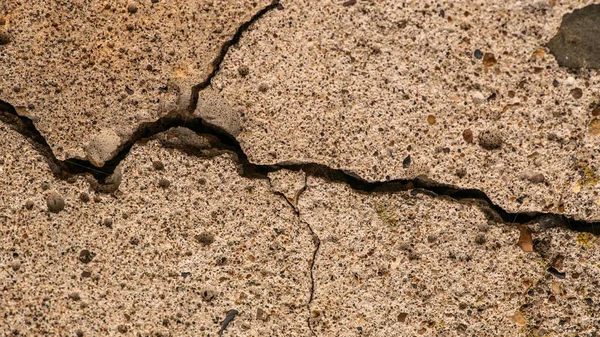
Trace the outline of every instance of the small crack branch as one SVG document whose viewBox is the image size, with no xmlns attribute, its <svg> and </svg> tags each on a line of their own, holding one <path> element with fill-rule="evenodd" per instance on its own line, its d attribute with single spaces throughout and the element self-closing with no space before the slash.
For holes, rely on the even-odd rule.
<svg viewBox="0 0 600 337">
<path fill-rule="evenodd" d="M 251 17 L 248 21 L 240 25 L 231 39 L 223 44 L 219 54 L 212 63 L 212 70 L 211 72 L 205 81 L 193 87 L 191 99 L 188 109 L 189 113 L 193 113 L 197 105 L 199 96 L 199 92 L 207 87 L 211 84 L 212 80 L 219 71 L 221 64 L 225 57 L 230 47 L 238 43 L 242 35 L 251 25 L 273 9 L 282 9 L 279 0 L 274 0 L 271 4 L 262 9 Z"/>
<path fill-rule="evenodd" d="M 308 189 L 308 175 L 304 173 L 304 186 L 296 192 L 294 198 L 295 204 L 288 199 L 284 193 L 278 191 L 274 191 L 275 194 L 281 196 L 293 210 L 301 223 L 303 223 L 308 229 L 311 236 L 311 239 L 315 248 L 312 253 L 309 267 L 310 279 L 311 283 L 309 297 L 306 305 L 308 313 L 307 322 L 309 328 L 313 336 L 317 336 L 312 325 L 311 314 L 311 307 L 315 292 L 315 279 L 313 270 L 321 244 L 320 238 L 307 221 L 302 220 L 299 205 L 300 196 Z"/>
<path fill-rule="evenodd" d="M 311 318 L 312 314 L 311 308 L 315 293 L 315 285 L 314 268 L 321 244 L 321 240 L 320 238 L 313 229 L 307 221 L 301 221 L 306 225 L 309 230 L 311 234 L 313 243 L 315 247 L 313 252 L 309 270 L 310 270 L 310 274 L 311 286 L 310 292 L 309 299 L 307 303 L 308 316 L 307 321 L 309 328 L 314 337 L 316 335 L 312 322 Z"/>
</svg>

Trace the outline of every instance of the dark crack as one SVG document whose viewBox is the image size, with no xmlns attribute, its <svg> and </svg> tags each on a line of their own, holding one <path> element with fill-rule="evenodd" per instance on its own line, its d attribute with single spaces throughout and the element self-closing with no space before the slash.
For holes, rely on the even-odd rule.
<svg viewBox="0 0 600 337">
<path fill-rule="evenodd" d="M 311 307 L 315 292 L 315 283 L 314 272 L 313 272 L 317 257 L 321 244 L 320 238 L 308 223 L 304 221 L 301 222 L 305 223 L 311 234 L 313 243 L 315 247 L 313 252 L 311 261 L 310 266 L 310 273 L 311 287 L 310 292 L 309 299 L 307 303 L 308 315 L 307 322 L 313 336 L 316 336 L 312 323 L 311 319 L 312 315 Z"/>
<path fill-rule="evenodd" d="M 411 194 L 424 193 L 436 198 L 449 198 L 456 201 L 473 204 L 479 207 L 489 220 L 505 224 L 525 224 L 538 221 L 542 228 L 557 227 L 564 227 L 574 231 L 600 234 L 600 221 L 591 221 L 577 220 L 571 216 L 553 213 L 533 212 L 525 212 L 511 213 L 496 205 L 483 191 L 475 189 L 465 189 L 421 178 L 392 180 L 383 182 L 370 182 L 344 170 L 329 167 L 318 163 L 259 165 L 250 162 L 236 138 L 220 129 L 207 124 L 200 118 L 192 117 L 190 112 L 195 110 L 198 100 L 199 92 L 210 85 L 212 78 L 216 75 L 225 56 L 230 47 L 239 41 L 243 33 L 254 22 L 271 10 L 278 8 L 278 2 L 274 2 L 258 12 L 248 21 L 238 28 L 233 38 L 222 46 L 220 54 L 213 62 L 214 68 L 208 79 L 193 88 L 192 100 L 187 111 L 175 111 L 155 121 L 141 124 L 122 147 L 118 154 L 108 161 L 100 168 L 94 166 L 88 160 L 76 159 L 57 160 L 46 140 L 36 128 L 32 120 L 25 116 L 20 116 L 11 104 L 0 100 L 0 119 L 32 142 L 37 150 L 46 158 L 53 173 L 58 179 L 67 179 L 75 175 L 88 174 L 92 176 L 101 184 L 113 173 L 116 168 L 127 156 L 135 143 L 154 136 L 175 127 L 184 127 L 202 135 L 210 135 L 212 146 L 217 150 L 235 152 L 243 177 L 266 179 L 268 173 L 283 169 L 297 171 L 301 170 L 310 176 L 319 177 L 331 182 L 345 183 L 355 190 L 362 193 L 393 193 L 409 190 Z"/>
<path fill-rule="evenodd" d="M 154 122 L 141 124 L 137 130 L 119 153 L 100 168 L 94 166 L 89 161 L 78 159 L 69 159 L 62 161 L 56 158 L 47 142 L 29 118 L 17 114 L 13 106 L 0 100 L 0 119 L 32 142 L 35 148 L 46 158 L 53 173 L 58 179 L 67 179 L 75 175 L 90 174 L 101 184 L 112 174 L 117 166 L 126 158 L 134 144 L 141 140 L 149 138 L 175 127 L 185 127 L 201 135 L 210 135 L 212 146 L 216 149 L 236 153 L 241 175 L 250 178 L 268 179 L 267 173 L 285 169 L 296 171 L 303 171 L 309 176 L 322 178 L 327 181 L 344 183 L 360 193 L 393 193 L 408 191 L 413 195 L 421 193 L 438 198 L 448 198 L 460 202 L 473 204 L 480 208 L 489 220 L 499 223 L 510 224 L 525 224 L 538 221 L 542 228 L 557 227 L 564 227 L 574 231 L 600 234 L 600 221 L 589 221 L 579 220 L 567 215 L 539 212 L 509 212 L 494 203 L 483 191 L 476 189 L 465 189 L 420 178 L 391 180 L 383 182 L 370 182 L 342 170 L 329 167 L 318 163 L 262 165 L 251 163 L 236 139 L 220 129 L 206 125 L 201 118 L 189 118 L 186 114 L 178 113 L 169 114 Z"/>
<path fill-rule="evenodd" d="M 281 7 L 279 0 L 275 0 L 270 4 L 252 16 L 250 20 L 242 24 L 236 31 L 233 37 L 222 45 L 219 55 L 215 59 L 212 64 L 213 69 L 205 81 L 193 87 L 191 99 L 188 110 L 192 114 L 195 110 L 198 102 L 199 92 L 210 85 L 214 77 L 220 69 L 221 64 L 227 53 L 230 47 L 238 43 L 243 33 L 256 21 L 270 11 Z"/>
<path fill-rule="evenodd" d="M 316 232 L 313 229 L 308 222 L 301 220 L 301 214 L 299 206 L 299 201 L 300 197 L 305 190 L 306 192 L 308 181 L 308 175 L 305 175 L 304 185 L 303 188 L 298 191 L 295 196 L 295 205 L 286 197 L 284 193 L 280 192 L 274 192 L 283 198 L 294 211 L 296 215 L 300 220 L 308 229 L 311 235 L 312 241 L 315 248 L 313 251 L 311 261 L 309 268 L 311 284 L 309 298 L 307 302 L 307 306 L 308 314 L 307 323 L 310 330 L 313 336 L 317 336 L 312 325 L 311 314 L 311 305 L 314 298 L 315 290 L 314 266 L 316 262 L 317 256 L 320 248 L 321 242 L 320 238 Z M 301 167 L 300 170 L 304 170 Z"/>
</svg>

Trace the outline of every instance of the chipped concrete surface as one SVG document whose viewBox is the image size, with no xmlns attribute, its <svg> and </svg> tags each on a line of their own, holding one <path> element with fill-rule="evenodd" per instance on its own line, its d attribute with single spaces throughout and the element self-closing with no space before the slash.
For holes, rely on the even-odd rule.
<svg viewBox="0 0 600 337">
<path fill-rule="evenodd" d="M 600 107 L 597 70 L 562 68 L 546 45 L 558 31 L 563 15 L 588 4 L 575 1 L 496 2 L 374 1 L 195 1 L 183 3 L 151 0 L 63 4 L 56 1 L 43 5 L 10 1 L 0 4 L 0 62 L 0 124 L 0 335 L 263 336 L 595 336 L 600 332 L 598 284 L 600 260 L 597 235 L 600 217 L 598 193 L 598 145 Z M 231 309 L 239 313 L 221 330 Z"/>
<path fill-rule="evenodd" d="M 67 11 L 65 2 L 55 0 L 41 3 L 7 0 L 0 3 L 0 14 L 4 23 L 0 27 L 0 32 L 10 35 L 10 42 L 0 47 L 0 100 L 8 101 L 22 114 L 33 119 L 38 129 L 47 139 L 57 157 L 62 160 L 69 158 L 89 158 L 85 150 L 89 141 L 106 129 L 115 129 L 126 140 L 141 123 L 155 120 L 175 110 L 187 110 L 193 87 L 206 80 L 213 69 L 213 61 L 218 57 L 224 43 L 232 38 L 238 27 L 267 5 L 269 1 L 133 1 L 98 1 L 70 3 Z"/>
<path fill-rule="evenodd" d="M 354 173 L 369 181 L 408 179 L 423 175 L 441 183 L 483 190 L 495 203 L 512 212 L 537 211 L 572 214 L 585 219 L 600 219 L 599 185 L 582 178 L 586 170 L 599 171 L 597 133 L 588 132 L 600 88 L 597 70 L 584 70 L 574 73 L 560 67 L 545 45 L 557 31 L 563 14 L 588 3 L 583 1 L 505 1 L 446 2 L 440 1 L 378 2 L 360 1 L 345 7 L 341 1 L 286 1 L 284 11 L 272 11 L 259 21 L 227 55 L 213 83 L 229 101 L 244 109 L 243 133 L 237 138 L 252 162 L 264 164 L 283 162 L 315 162 Z M 489 131 L 501 140 L 496 146 L 489 146 Z M 533 175 L 544 175 L 542 181 L 524 178 Z M 248 75 L 240 75 L 240 69 L 248 69 Z M 411 165 L 402 165 L 409 155 Z"/>
<path fill-rule="evenodd" d="M 119 192 L 111 195 L 95 194 L 82 177 L 70 182 L 55 180 L 27 141 L 2 125 L 2 195 L 0 211 L 3 216 L 0 239 L 0 330 L 3 334 L 17 331 L 24 336 L 43 335 L 51 332 L 73 336 L 80 330 L 87 336 L 115 335 L 124 327 L 132 334 L 184 336 L 214 335 L 228 310 L 234 308 L 241 312 L 227 330 L 230 336 L 289 335 L 308 336 L 306 301 L 310 292 L 309 263 L 313 249 L 309 232 L 286 202 L 272 193 L 268 180 L 253 180 L 240 177 L 235 164 L 227 153 L 211 158 L 200 158 L 160 146 L 158 140 L 135 147 L 123 163 L 123 179 Z M 45 184 L 64 198 L 65 209 L 57 214 L 47 212 Z M 84 249 L 94 255 L 90 262 L 81 262 Z M 155 170 L 154 161 L 161 161 L 165 169 Z M 167 188 L 160 187 L 163 179 L 170 183 Z M 90 199 L 83 201 L 82 192 Z M 32 201 L 31 210 L 25 206 Z"/>
</svg>

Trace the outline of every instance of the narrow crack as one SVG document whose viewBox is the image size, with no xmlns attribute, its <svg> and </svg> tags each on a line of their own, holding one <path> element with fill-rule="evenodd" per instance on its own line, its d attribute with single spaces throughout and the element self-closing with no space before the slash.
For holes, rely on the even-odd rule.
<svg viewBox="0 0 600 337">
<path fill-rule="evenodd" d="M 256 21 L 273 9 L 283 9 L 279 1 L 280 0 L 275 0 L 270 4 L 252 16 L 250 20 L 242 24 L 236 31 L 233 37 L 222 45 L 219 55 L 214 59 L 212 64 L 213 68 L 211 72 L 205 81 L 197 85 L 192 88 L 192 94 L 190 103 L 187 110 L 191 113 L 195 110 L 198 102 L 199 92 L 210 85 L 215 75 L 219 72 L 221 64 L 225 57 L 230 47 L 238 43 L 243 33 Z"/>
<path fill-rule="evenodd" d="M 314 268 L 316 261 L 317 256 L 321 245 L 321 241 L 320 238 L 313 229 L 306 221 L 301 221 L 306 225 L 309 230 L 311 234 L 313 243 L 315 247 L 312 256 L 310 267 L 310 272 L 311 288 L 308 302 L 307 304 L 308 316 L 307 320 L 308 326 L 313 336 L 316 336 L 313 326 L 311 318 L 312 312 L 311 310 L 315 292 L 315 287 Z"/>
<path fill-rule="evenodd" d="M 299 205 L 300 196 L 307 190 L 308 184 L 308 175 L 304 174 L 304 185 L 301 189 L 297 191 L 294 198 L 296 204 L 294 204 L 286 197 L 284 193 L 275 191 L 275 194 L 281 196 L 294 211 L 297 217 L 308 229 L 311 235 L 312 242 L 315 247 L 312 254 L 311 262 L 309 268 L 311 284 L 309 298 L 307 302 L 307 309 L 308 313 L 307 322 L 309 328 L 313 336 L 317 336 L 312 325 L 311 314 L 311 307 L 315 292 L 315 288 L 314 267 L 321 243 L 320 237 L 316 233 L 308 222 L 302 220 Z"/>
</svg>

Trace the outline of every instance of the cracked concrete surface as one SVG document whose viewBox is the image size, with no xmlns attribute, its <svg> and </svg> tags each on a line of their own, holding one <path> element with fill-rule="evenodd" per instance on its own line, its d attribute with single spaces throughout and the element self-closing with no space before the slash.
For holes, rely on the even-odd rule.
<svg viewBox="0 0 600 337">
<path fill-rule="evenodd" d="M 48 335 L 217 336 L 228 311 L 240 312 L 222 333 L 237 336 L 381 336 L 444 335 L 595 336 L 600 329 L 597 291 L 599 275 L 598 234 L 597 141 L 597 70 L 560 68 L 544 44 L 557 32 L 562 15 L 586 4 L 577 2 L 405 2 L 338 1 L 224 2 L 200 1 L 182 4 L 156 1 L 75 3 L 66 11 L 55 1 L 40 10 L 32 3 L 9 2 L 0 6 L 0 56 L 1 60 L 0 99 L 0 331 L 5 335 Z M 129 84 L 157 86 L 140 92 Z M 156 55 L 158 63 L 139 68 Z M 65 27 L 77 27 L 81 34 L 71 34 Z"/>
<path fill-rule="evenodd" d="M 525 253 L 515 244 L 520 234 L 517 228 L 488 222 L 484 214 L 475 207 L 421 194 L 415 196 L 406 192 L 365 194 L 359 193 L 342 184 L 325 182 L 321 179 L 310 178 L 299 204 L 303 221 L 308 222 L 320 238 L 321 245 L 314 269 L 316 287 L 311 309 L 311 322 L 318 336 L 457 336 L 461 335 L 510 336 L 545 336 L 590 335 L 599 328 L 597 283 L 600 272 L 598 265 L 600 258 L 595 237 L 585 234 L 575 235 L 565 230 L 554 229 L 536 234 L 537 254 Z M 564 279 L 557 278 L 544 270 L 560 256 L 562 260 L 558 268 L 569 271 Z M 518 310 L 523 316 L 526 324 L 517 324 L 512 318 Z"/>
<path fill-rule="evenodd" d="M 232 38 L 240 26 L 267 5 L 269 1 L 124 1 L 65 2 L 56 0 L 41 3 L 7 0 L 0 3 L 0 14 L 4 22 L 0 29 L 10 37 L 10 42 L 0 47 L 0 99 L 11 103 L 19 113 L 32 119 L 59 159 L 75 158 L 90 159 L 99 167 L 114 155 L 118 147 L 126 141 L 140 124 L 151 121 L 174 111 L 187 109 L 194 86 L 205 81 L 212 72 L 223 45 Z M 105 151 L 99 153 L 93 149 L 107 144 Z"/>
<path fill-rule="evenodd" d="M 597 178 L 590 181 L 585 175 L 599 170 L 597 132 L 589 132 L 594 120 L 592 112 L 598 101 L 598 70 L 583 70 L 573 73 L 561 67 L 544 46 L 557 31 L 563 14 L 585 5 L 588 1 L 505 1 L 446 2 L 442 1 L 360 1 L 345 7 L 342 1 L 286 1 L 284 11 L 272 11 L 254 25 L 235 48 L 228 53 L 213 83 L 225 98 L 243 109 L 242 132 L 238 139 L 251 162 L 263 164 L 282 162 L 315 162 L 350 172 L 370 181 L 405 179 L 423 175 L 442 183 L 483 190 L 494 202 L 510 212 L 537 211 L 571 214 L 583 219 L 600 219 Z M 491 135 L 499 140 L 490 142 Z"/>
<path fill-rule="evenodd" d="M 234 308 L 241 312 L 227 330 L 230 335 L 308 335 L 306 303 L 310 292 L 309 265 L 313 250 L 310 234 L 287 203 L 272 191 L 267 180 L 254 180 L 240 177 L 231 154 L 225 153 L 209 158 L 190 156 L 178 150 L 165 148 L 158 139 L 134 147 L 122 165 L 123 179 L 119 192 L 109 195 L 93 193 L 82 176 L 69 182 L 53 179 L 33 148 L 19 135 L 2 125 L 2 196 L 0 211 L 3 218 L 0 251 L 0 330 L 7 334 L 15 331 L 27 336 L 55 333 L 72 336 L 81 330 L 86 336 L 118 334 L 123 328 L 133 334 L 185 336 L 214 335 L 228 310 Z M 50 191 L 57 191 L 65 201 L 65 209 L 57 214 L 47 213 L 46 198 Z M 85 249 L 93 255 L 91 261 L 82 262 L 81 254 Z"/>
</svg>

